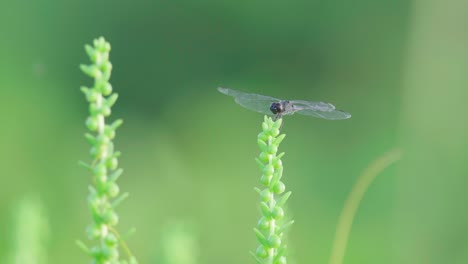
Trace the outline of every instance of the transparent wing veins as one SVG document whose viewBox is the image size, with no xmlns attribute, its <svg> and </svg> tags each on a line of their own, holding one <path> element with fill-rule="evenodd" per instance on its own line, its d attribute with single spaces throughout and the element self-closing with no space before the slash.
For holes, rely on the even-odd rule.
<svg viewBox="0 0 468 264">
<path fill-rule="evenodd" d="M 289 102 L 292 103 L 296 108 L 313 110 L 322 111 L 332 111 L 336 109 L 334 105 L 330 103 L 319 101 L 313 102 L 315 101 L 305 101 L 297 100 L 293 100 Z"/>
<path fill-rule="evenodd" d="M 294 105 L 295 110 L 298 114 L 307 115 L 329 120 L 336 120 L 347 119 L 351 117 L 351 114 L 341 110 L 336 109 L 336 108 L 333 104 L 325 102 L 312 102 L 306 101 L 294 100 L 290 102 Z"/>
<path fill-rule="evenodd" d="M 261 113 L 269 115 L 273 115 L 271 111 L 270 112 L 270 107 L 273 102 L 279 102 L 280 100 L 276 98 L 271 97 L 257 94 L 249 93 L 244 92 L 227 88 L 218 87 L 218 91 L 226 95 L 231 96 L 235 98 L 235 102 L 247 109 L 255 111 Z"/>
</svg>

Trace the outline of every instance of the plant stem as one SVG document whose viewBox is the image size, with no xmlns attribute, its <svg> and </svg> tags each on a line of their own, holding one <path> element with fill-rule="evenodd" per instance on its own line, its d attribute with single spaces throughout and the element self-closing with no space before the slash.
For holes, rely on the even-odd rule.
<svg viewBox="0 0 468 264">
<path fill-rule="evenodd" d="M 280 135 L 280 128 L 282 123 L 282 119 L 275 121 L 265 115 L 262 125 L 262 131 L 258 136 L 258 144 L 261 150 L 259 157 L 256 160 L 262 172 L 261 182 L 265 188 L 262 190 L 256 187 L 256 191 L 260 194 L 261 200 L 260 204 L 262 216 L 254 230 L 260 243 L 255 254 L 252 254 L 258 263 L 267 264 L 279 264 L 286 263 L 286 244 L 282 240 L 284 236 L 283 230 L 294 222 L 292 220 L 281 226 L 280 223 L 284 216 L 284 211 L 283 206 L 292 192 L 284 193 L 285 189 L 285 184 L 281 181 L 283 169 L 281 158 L 285 153 L 277 154 L 279 145 L 286 135 Z"/>
<path fill-rule="evenodd" d="M 385 169 L 400 159 L 402 154 L 400 149 L 393 149 L 382 156 L 369 165 L 358 179 L 351 192 L 346 200 L 344 207 L 339 218 L 331 255 L 329 263 L 332 264 L 342 264 L 346 249 L 346 247 L 349 235 L 356 212 L 363 198 L 365 193 L 375 178 Z"/>
<path fill-rule="evenodd" d="M 114 207 L 125 198 L 127 194 L 119 195 L 120 190 L 116 180 L 122 171 L 118 166 L 118 158 L 120 153 L 115 151 L 113 141 L 116 129 L 122 124 L 122 120 L 117 120 L 110 124 L 106 124 L 106 117 L 110 116 L 112 105 L 117 101 L 117 94 L 112 92 L 112 87 L 109 82 L 112 66 L 109 60 L 110 45 L 102 37 L 93 41 L 94 46 L 86 45 L 85 49 L 92 63 L 91 65 L 80 65 L 81 70 L 86 74 L 94 78 L 94 86 L 90 88 L 86 87 L 81 88 L 89 104 L 90 115 L 87 119 L 86 124 L 91 133 L 85 135 L 91 145 L 91 154 L 93 159 L 90 165 L 83 164 L 93 173 L 92 184 L 89 189 L 88 203 L 92 214 L 93 222 L 87 229 L 88 237 L 96 242 L 95 246 L 84 251 L 89 253 L 93 259 L 93 263 L 105 264 L 116 263 L 136 263 L 136 259 L 132 255 L 126 244 L 122 239 L 114 227 L 118 222 L 118 217 Z M 120 243 L 129 257 L 128 261 L 120 260 L 118 247 Z M 83 243 L 79 242 L 80 247 L 84 247 Z"/>
</svg>

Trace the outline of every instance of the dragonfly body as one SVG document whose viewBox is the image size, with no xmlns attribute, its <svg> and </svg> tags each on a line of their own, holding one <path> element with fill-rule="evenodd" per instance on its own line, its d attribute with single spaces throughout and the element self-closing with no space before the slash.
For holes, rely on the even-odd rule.
<svg viewBox="0 0 468 264">
<path fill-rule="evenodd" d="M 282 115 L 286 113 L 286 114 L 291 112 L 292 114 L 293 110 L 293 106 L 292 106 L 289 101 L 282 101 L 278 102 L 275 102 L 270 105 L 270 110 L 273 114 L 277 115 L 278 114 Z"/>
<path fill-rule="evenodd" d="M 335 120 L 346 119 L 352 117 L 349 113 L 336 109 L 334 105 L 326 102 L 317 102 L 297 100 L 283 100 L 272 97 L 239 91 L 227 88 L 220 88 L 217 89 L 222 93 L 234 97 L 236 102 L 240 105 L 248 109 L 261 113 L 269 115 L 274 115 L 275 120 L 280 118 L 285 115 L 291 115 L 295 113 L 331 120 Z"/>
</svg>

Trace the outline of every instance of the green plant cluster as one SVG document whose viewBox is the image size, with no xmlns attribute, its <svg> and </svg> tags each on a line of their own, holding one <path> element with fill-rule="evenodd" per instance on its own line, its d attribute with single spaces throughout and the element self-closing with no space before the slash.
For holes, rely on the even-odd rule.
<svg viewBox="0 0 468 264">
<path fill-rule="evenodd" d="M 86 121 L 86 125 L 91 133 L 87 133 L 86 137 L 92 147 L 90 152 L 93 161 L 90 165 L 82 164 L 91 171 L 93 185 L 89 187 L 88 205 L 91 211 L 93 222 L 87 229 L 88 238 L 98 243 L 90 249 L 79 243 L 93 258 L 93 263 L 105 264 L 130 263 L 136 263 L 136 259 L 132 255 L 114 228 L 118 222 L 118 216 L 115 210 L 116 206 L 126 198 L 128 194 L 119 195 L 120 191 L 116 181 L 123 171 L 118 168 L 118 158 L 121 152 L 115 151 L 113 141 L 115 137 L 117 128 L 122 124 L 122 120 L 117 120 L 110 124 L 106 124 L 106 117 L 110 116 L 112 107 L 117 99 L 117 94 L 112 92 L 112 87 L 109 81 L 111 75 L 112 65 L 109 59 L 110 45 L 102 37 L 93 41 L 94 46 L 86 45 L 85 49 L 92 63 L 88 65 L 80 65 L 81 70 L 95 80 L 92 88 L 80 87 L 89 103 L 89 116 Z M 119 253 L 119 243 L 123 246 L 130 260 L 120 260 Z"/>
<path fill-rule="evenodd" d="M 257 249 L 255 254 L 252 254 L 258 263 L 265 264 L 281 264 L 286 263 L 286 245 L 284 242 L 284 230 L 295 221 L 291 220 L 283 224 L 284 212 L 283 207 L 292 192 L 285 192 L 285 184 L 281 181 L 283 170 L 281 158 L 285 153 L 277 154 L 279 145 L 284 138 L 286 134 L 280 134 L 282 119 L 274 121 L 269 117 L 265 116 L 262 126 L 262 131 L 258 136 L 258 145 L 261 151 L 260 155 L 256 160 L 262 172 L 261 181 L 264 189 L 256 188 L 261 198 L 260 206 L 262 215 L 254 231 L 260 244 Z"/>
</svg>

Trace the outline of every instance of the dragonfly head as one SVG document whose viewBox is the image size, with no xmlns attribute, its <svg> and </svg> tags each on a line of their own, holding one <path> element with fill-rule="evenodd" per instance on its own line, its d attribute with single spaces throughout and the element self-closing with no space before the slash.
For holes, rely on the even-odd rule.
<svg viewBox="0 0 468 264">
<path fill-rule="evenodd" d="M 285 109 L 284 108 L 283 104 L 279 102 L 274 102 L 276 103 L 272 103 L 270 107 L 270 111 L 274 114 L 278 114 L 284 112 Z"/>
</svg>

